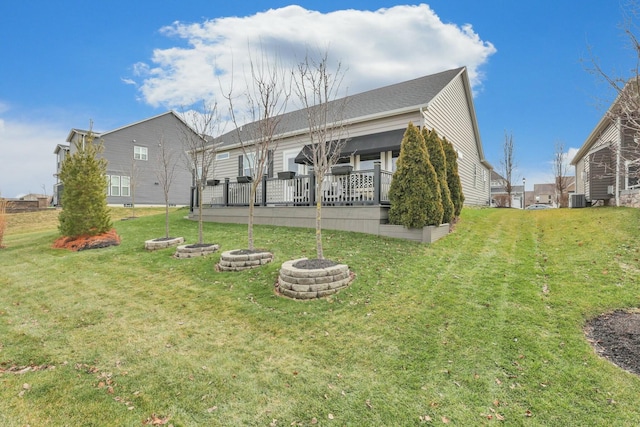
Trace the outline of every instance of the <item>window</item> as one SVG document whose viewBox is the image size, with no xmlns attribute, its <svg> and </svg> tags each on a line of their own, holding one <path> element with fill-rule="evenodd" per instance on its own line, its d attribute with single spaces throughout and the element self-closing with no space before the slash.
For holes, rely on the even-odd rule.
<svg viewBox="0 0 640 427">
<path fill-rule="evenodd" d="M 474 170 L 473 174 L 474 184 L 474 188 L 477 188 L 478 175 L 477 164 L 474 164 Z"/>
<path fill-rule="evenodd" d="M 117 197 L 121 196 L 124 197 L 130 197 L 130 187 L 131 185 L 129 176 L 107 175 L 108 188 L 107 189 L 107 195 Z"/>
<path fill-rule="evenodd" d="M 110 193 L 111 196 L 120 196 L 120 176 L 111 176 Z"/>
<path fill-rule="evenodd" d="M 254 166 L 256 163 L 256 157 L 254 153 L 247 153 L 249 154 L 243 156 L 243 176 L 253 176 L 253 170 Z"/>
<path fill-rule="evenodd" d="M 292 150 L 287 150 L 283 152 L 283 171 L 290 171 L 295 172 L 299 175 L 303 175 L 306 173 L 305 166 L 301 164 L 295 163 L 295 160 L 300 151 L 299 149 L 294 149 Z"/>
<path fill-rule="evenodd" d="M 122 176 L 121 179 L 121 196 L 126 197 L 130 196 L 130 177 L 128 176 Z"/>
<path fill-rule="evenodd" d="M 229 159 L 230 155 L 229 156 L 229 152 L 223 152 L 225 153 L 220 153 L 216 154 L 216 160 L 224 160 Z"/>
<path fill-rule="evenodd" d="M 144 160 L 144 161 L 148 160 L 148 147 L 134 146 L 134 159 L 137 160 Z"/>
<path fill-rule="evenodd" d="M 374 167 L 374 162 L 377 161 L 381 161 L 381 154 L 379 153 L 373 153 L 375 154 L 364 155 L 360 155 L 359 158 L 359 170 L 372 170 Z"/>
<path fill-rule="evenodd" d="M 625 164 L 627 182 L 626 183 L 626 188 L 629 189 L 638 188 L 640 181 L 640 160 L 633 161 L 626 161 Z"/>
</svg>

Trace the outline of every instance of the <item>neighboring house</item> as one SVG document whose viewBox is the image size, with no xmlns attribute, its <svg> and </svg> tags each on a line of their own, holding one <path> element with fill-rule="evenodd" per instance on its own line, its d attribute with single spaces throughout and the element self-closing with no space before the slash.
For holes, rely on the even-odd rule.
<svg viewBox="0 0 640 427">
<path fill-rule="evenodd" d="M 563 193 L 561 196 L 558 191 L 558 186 L 554 183 L 534 184 L 534 189 L 532 195 L 534 199 L 531 203 L 546 204 L 556 207 L 568 207 L 569 203 L 569 195 L 575 192 L 575 177 L 571 176 L 562 176 L 563 184 Z"/>
<path fill-rule="evenodd" d="M 571 165 L 575 166 L 576 194 L 582 194 L 589 204 L 601 203 L 608 205 L 640 207 L 640 184 L 638 179 L 640 168 L 640 156 L 638 132 L 627 126 L 624 117 L 615 114 L 620 97 L 612 105 L 596 126 L 572 160 Z"/>
<path fill-rule="evenodd" d="M 526 205 L 524 199 L 524 185 L 516 185 L 512 182 L 511 189 L 511 202 L 509 205 L 509 195 L 507 191 L 506 184 L 507 184 L 506 179 L 492 169 L 491 174 L 491 206 L 496 207 L 509 207 L 523 209 Z"/>
<path fill-rule="evenodd" d="M 53 189 L 53 206 L 59 206 L 63 187 L 59 179 L 59 173 L 63 162 L 69 154 L 69 145 L 57 144 L 54 153 L 56 156 L 56 172 L 53 176 L 57 179 Z"/>
<path fill-rule="evenodd" d="M 458 165 L 466 205 L 488 206 L 490 199 L 489 177 L 492 166 L 485 160 L 472 97 L 472 93 L 466 68 L 462 67 L 346 97 L 346 107 L 343 115 L 347 141 L 342 151 L 342 163 L 349 163 L 355 171 L 372 170 L 375 162 L 379 162 L 381 169 L 390 173 L 395 170 L 403 135 L 409 122 L 421 128 L 435 129 L 439 136 L 452 143 L 458 154 Z M 270 154 L 269 165 L 266 171 L 269 178 L 274 177 L 278 172 L 291 171 L 299 175 L 309 174 L 309 169 L 303 149 L 309 142 L 305 110 L 298 110 L 282 115 L 276 138 L 278 142 L 277 150 Z M 216 138 L 219 145 L 212 179 L 235 181 L 238 176 L 249 175 L 250 160 L 244 156 L 236 132 L 232 131 Z M 217 197 L 205 193 L 203 199 L 204 204 Z M 257 123 L 251 123 L 242 127 L 244 132 Z M 335 100 L 332 105 L 342 105 L 344 100 Z"/>
<path fill-rule="evenodd" d="M 176 166 L 175 173 L 169 192 L 169 204 L 180 206 L 189 205 L 190 189 L 192 185 L 192 172 L 185 166 L 182 130 L 192 131 L 175 112 L 170 111 L 153 117 L 106 132 L 94 133 L 95 141 L 102 141 L 104 148 L 102 156 L 107 160 L 107 176 L 108 180 L 107 203 L 114 206 L 147 205 L 165 205 L 164 192 L 158 176 L 160 168 L 159 155 L 162 148 L 171 153 Z M 58 145 L 55 151 L 58 159 L 58 173 L 64 156 L 75 151 L 74 142 L 82 141 L 89 135 L 87 130 L 72 129 L 66 141 L 69 145 Z M 59 204 L 59 196 L 63 190 L 61 183 L 57 183 L 55 193 Z"/>
</svg>

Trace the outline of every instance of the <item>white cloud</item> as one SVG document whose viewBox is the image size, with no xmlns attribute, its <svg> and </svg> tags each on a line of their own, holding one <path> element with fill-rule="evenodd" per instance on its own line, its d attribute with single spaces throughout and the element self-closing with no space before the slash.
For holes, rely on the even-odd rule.
<svg viewBox="0 0 640 427">
<path fill-rule="evenodd" d="M 573 159 L 579 150 L 579 148 L 570 147 L 568 150 L 568 152 L 566 154 L 567 163 L 569 164 Z"/>
<path fill-rule="evenodd" d="M 142 98 L 151 105 L 168 107 L 187 106 L 198 100 L 215 98 L 219 103 L 225 102 L 220 89 L 227 92 L 233 80 L 235 86 L 244 85 L 243 70 L 248 68 L 248 47 L 255 49 L 258 45 L 270 56 L 278 56 L 283 63 L 295 63 L 303 59 L 307 50 L 328 51 L 334 61 L 340 61 L 347 70 L 343 86 L 350 94 L 462 66 L 467 66 L 472 86 L 477 90 L 483 78 L 480 68 L 496 50 L 491 43 L 481 40 L 470 25 L 444 24 L 427 4 L 414 6 L 399 6 L 373 11 L 343 10 L 323 14 L 296 6 L 273 9 L 246 17 L 224 17 L 191 24 L 176 22 L 160 30 L 166 36 L 181 39 L 186 46 L 155 50 L 149 63 L 140 62 L 133 66 Z"/>
<path fill-rule="evenodd" d="M 0 149 L 3 153 L 0 159 L 0 195 L 12 198 L 31 193 L 43 193 L 52 194 L 56 161 L 53 151 L 56 145 L 65 141 L 68 131 L 47 123 L 23 122 L 5 118 L 0 118 Z"/>
</svg>

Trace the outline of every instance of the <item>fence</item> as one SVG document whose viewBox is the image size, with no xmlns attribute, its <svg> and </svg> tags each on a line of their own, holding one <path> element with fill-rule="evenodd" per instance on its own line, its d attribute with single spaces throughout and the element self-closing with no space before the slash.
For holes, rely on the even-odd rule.
<svg viewBox="0 0 640 427">
<path fill-rule="evenodd" d="M 310 206 L 315 205 L 318 196 L 322 205 L 331 206 L 372 205 L 382 205 L 389 204 L 389 192 L 392 176 L 391 172 L 381 170 L 380 163 L 376 161 L 373 169 L 366 170 L 338 172 L 335 168 L 332 173 L 327 174 L 321 184 L 316 182 L 314 174 L 296 176 L 291 173 L 280 173 L 278 177 L 269 178 L 265 176 L 257 185 L 255 200 L 255 206 Z M 230 178 L 226 178 L 223 182 L 215 181 L 209 186 L 205 187 L 202 197 L 203 206 L 216 207 L 221 206 L 248 206 L 253 182 L 231 182 Z M 197 188 L 192 188 L 192 199 L 191 208 L 198 206 L 199 200 Z"/>
</svg>

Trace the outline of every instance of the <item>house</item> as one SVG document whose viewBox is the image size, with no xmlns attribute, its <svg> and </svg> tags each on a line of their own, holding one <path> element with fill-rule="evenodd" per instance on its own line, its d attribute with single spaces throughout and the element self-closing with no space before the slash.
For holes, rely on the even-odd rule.
<svg viewBox="0 0 640 427">
<path fill-rule="evenodd" d="M 458 154 L 458 163 L 466 204 L 487 206 L 490 198 L 489 173 L 492 168 L 484 156 L 466 67 L 462 67 L 346 97 L 344 122 L 347 126 L 347 142 L 343 148 L 341 161 L 352 166 L 354 171 L 372 169 L 374 162 L 379 161 L 383 170 L 393 172 L 399 154 L 402 137 L 409 122 L 421 128 L 435 129 L 439 135 L 453 144 Z M 309 171 L 302 150 L 309 143 L 305 110 L 298 110 L 282 115 L 277 136 L 278 150 L 271 155 L 268 174 L 271 178 L 277 172 L 290 171 L 302 176 Z M 213 179 L 223 180 L 227 178 L 234 180 L 239 176 L 247 175 L 250 162 L 243 154 L 235 130 L 216 138 L 219 143 Z M 344 100 L 336 100 L 334 104 L 342 104 Z M 255 126 L 254 122 L 243 127 Z"/>
<path fill-rule="evenodd" d="M 547 204 L 556 207 L 568 207 L 570 194 L 575 192 L 575 176 L 565 176 L 561 177 L 556 177 L 556 181 L 562 178 L 562 183 L 563 195 L 559 194 L 557 183 L 550 183 L 534 184 L 534 191 L 531 193 L 532 201 L 526 205 L 533 203 L 540 204 Z"/>
<path fill-rule="evenodd" d="M 632 84 L 628 84 L 623 90 L 590 134 L 571 162 L 571 165 L 575 167 L 576 195 L 584 195 L 584 199 L 591 204 L 601 203 L 607 205 L 640 207 L 640 157 L 638 127 L 632 114 L 627 115 L 624 105 L 637 104 L 637 92 Z"/>
<path fill-rule="evenodd" d="M 525 185 L 516 185 L 512 183 L 511 187 L 510 204 L 509 201 L 509 195 L 506 188 L 506 179 L 492 169 L 491 174 L 491 206 L 496 207 L 509 207 L 522 209 L 527 205 L 525 204 L 524 191 Z"/>
<path fill-rule="evenodd" d="M 192 185 L 192 173 L 185 165 L 182 140 L 183 130 L 193 132 L 173 110 L 159 115 L 106 132 L 94 133 L 95 139 L 101 141 L 104 147 L 102 155 L 107 161 L 107 176 L 108 180 L 107 203 L 112 206 L 165 205 L 165 200 L 161 177 L 163 176 L 160 158 L 163 150 L 171 157 L 171 167 L 175 166 L 175 173 L 169 189 L 169 204 L 179 206 L 190 205 L 189 190 Z M 59 173 L 64 157 L 75 151 L 75 143 L 84 141 L 88 134 L 88 130 L 72 129 L 66 141 L 69 145 L 58 144 L 54 152 L 57 157 L 57 170 Z M 62 183 L 58 182 L 55 187 L 56 204 L 58 204 L 63 190 Z"/>
<path fill-rule="evenodd" d="M 53 177 L 57 178 L 53 188 L 53 202 L 52 202 L 54 206 L 59 206 L 63 186 L 59 179 L 59 174 L 63 162 L 69 154 L 70 149 L 69 145 L 61 144 L 57 144 L 54 153 L 56 156 L 56 172 Z"/>
</svg>

